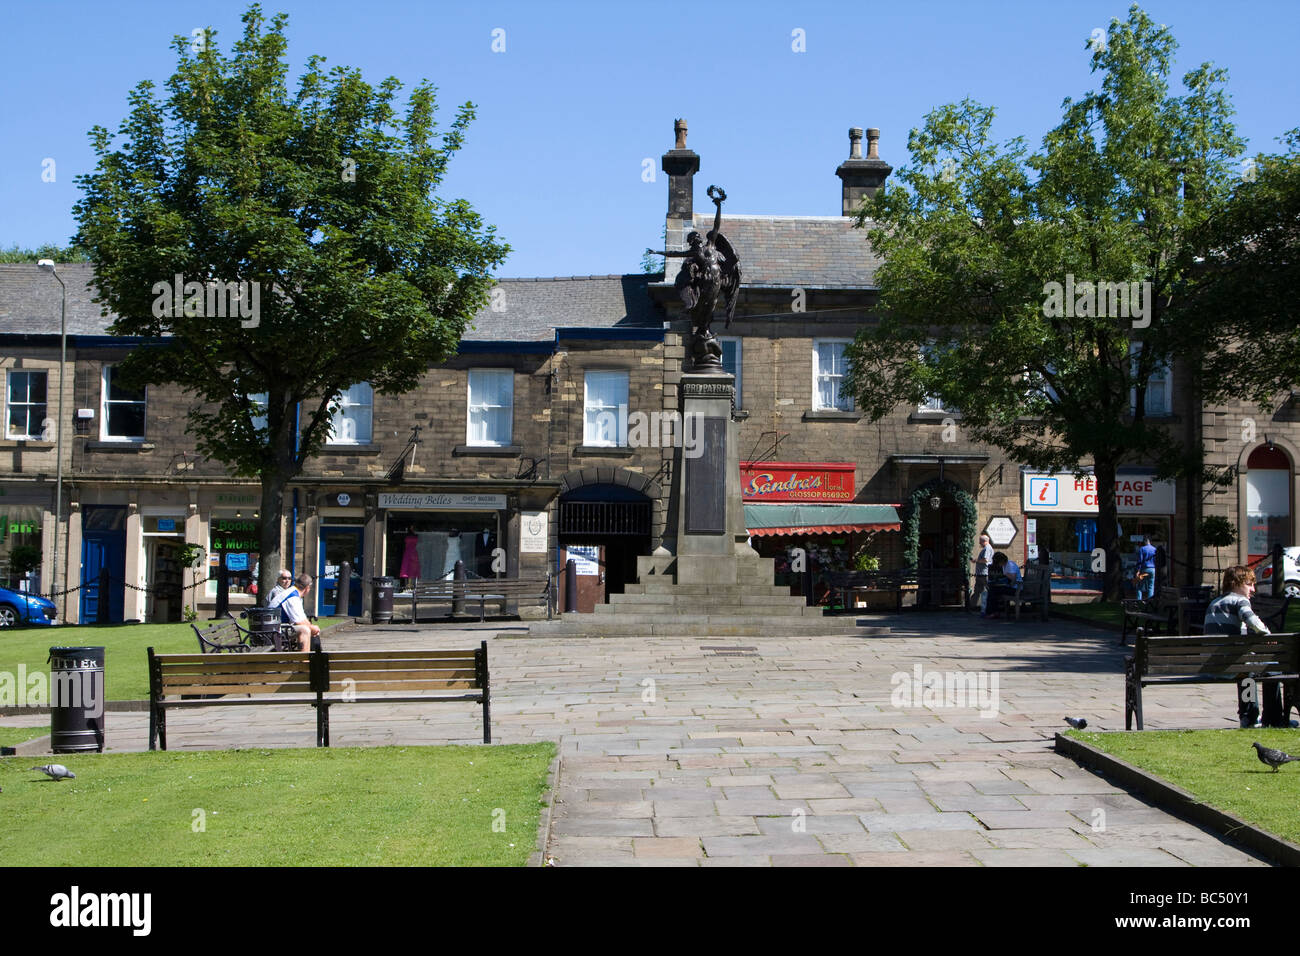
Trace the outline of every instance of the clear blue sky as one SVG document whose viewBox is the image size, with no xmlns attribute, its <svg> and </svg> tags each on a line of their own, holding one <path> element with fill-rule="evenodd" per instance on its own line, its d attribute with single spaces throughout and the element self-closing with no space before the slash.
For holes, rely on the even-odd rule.
<svg viewBox="0 0 1300 956">
<path fill-rule="evenodd" d="M 638 271 L 642 249 L 659 243 L 668 190 L 658 157 L 673 145 L 673 119 L 685 116 L 702 167 L 696 182 L 697 209 L 707 205 L 703 188 L 713 181 L 727 188 L 731 213 L 838 215 L 840 187 L 833 170 L 847 155 L 849 126 L 881 128 L 881 157 L 897 168 L 906 162 L 906 135 L 932 107 L 969 96 L 998 108 L 997 138 L 1024 135 L 1033 147 L 1059 119 L 1061 100 L 1097 87 L 1085 46 L 1092 30 L 1127 15 L 1127 2 L 914 2 L 446 3 L 409 0 L 267 0 L 264 12 L 287 11 L 291 75 L 296 77 L 309 53 L 360 69 L 370 83 L 392 74 L 410 85 L 424 77 L 438 85 L 445 119 L 466 99 L 477 103 L 478 116 L 441 192 L 468 199 L 514 248 L 501 276 L 585 275 Z M 5 99 L 0 121 L 0 246 L 64 242 L 74 231 L 75 177 L 93 165 L 86 133 L 96 123 L 115 130 L 127 111 L 127 91 L 144 78 L 162 84 L 175 67 L 171 37 L 212 25 L 224 51 L 238 35 L 243 2 L 65 2 L 9 3 L 0 61 Z M 1300 123 L 1299 4 L 1294 0 L 1227 5 L 1217 2 L 1152 0 L 1144 7 L 1155 20 L 1169 25 L 1180 44 L 1174 76 L 1207 59 L 1228 69 L 1238 129 L 1250 152 L 1276 150 L 1276 137 Z M 42 182 L 42 160 L 56 159 L 56 182 Z M 492 30 L 505 30 L 505 53 L 492 53 Z M 642 159 L 652 157 L 656 182 L 642 182 Z M 807 52 L 792 52 L 793 30 L 804 30 Z"/>
</svg>

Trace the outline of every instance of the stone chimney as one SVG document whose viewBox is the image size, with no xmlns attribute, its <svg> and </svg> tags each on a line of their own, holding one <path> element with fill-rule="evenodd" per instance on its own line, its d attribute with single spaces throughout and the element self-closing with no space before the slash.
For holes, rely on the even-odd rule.
<svg viewBox="0 0 1300 956">
<path fill-rule="evenodd" d="M 870 128 L 866 130 L 868 145 L 867 157 L 863 159 L 861 145 L 864 130 L 855 127 L 849 130 L 850 157 L 837 168 L 836 173 L 842 180 L 842 215 L 848 217 L 856 214 L 863 200 L 874 196 L 892 170 L 891 166 L 880 160 L 878 152 L 879 128 Z"/>
<path fill-rule="evenodd" d="M 675 122 L 675 146 L 662 156 L 662 170 L 669 175 L 668 218 L 690 221 L 693 216 L 693 177 L 700 167 L 699 155 L 686 147 L 687 121 L 678 118 Z"/>
</svg>

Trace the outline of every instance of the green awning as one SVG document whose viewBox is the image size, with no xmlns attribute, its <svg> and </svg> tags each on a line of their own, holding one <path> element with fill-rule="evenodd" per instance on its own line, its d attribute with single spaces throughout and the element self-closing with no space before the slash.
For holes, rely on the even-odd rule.
<svg viewBox="0 0 1300 956">
<path fill-rule="evenodd" d="M 895 505 L 861 504 L 755 504 L 745 503 L 744 508 L 747 528 L 752 536 L 769 536 L 795 534 L 849 533 L 863 531 L 901 530 L 901 523 Z"/>
</svg>

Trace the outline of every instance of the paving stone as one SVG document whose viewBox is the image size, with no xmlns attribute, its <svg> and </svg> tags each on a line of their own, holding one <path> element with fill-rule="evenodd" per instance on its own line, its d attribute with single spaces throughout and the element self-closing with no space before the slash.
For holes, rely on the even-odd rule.
<svg viewBox="0 0 1300 956">
<path fill-rule="evenodd" d="M 1018 811 L 978 811 L 974 814 L 984 826 L 992 830 L 1001 829 L 1071 828 L 1079 822 L 1078 818 L 1064 811 L 1032 810 L 1020 810 Z"/>
<path fill-rule="evenodd" d="M 718 857 L 755 855 L 770 856 L 781 854 L 817 854 L 822 852 L 822 846 L 814 834 L 787 834 L 780 835 L 766 835 L 755 837 L 744 836 L 738 837 L 704 837 L 703 842 L 706 855 L 712 858 Z"/>
<path fill-rule="evenodd" d="M 861 820 L 870 832 L 889 831 L 895 832 L 919 829 L 952 830 L 976 830 L 981 828 L 980 824 L 971 814 L 955 812 L 933 812 L 929 813 L 872 813 L 859 815 Z"/>
<path fill-rule="evenodd" d="M 797 824 L 804 828 L 802 832 L 820 835 L 830 833 L 850 833 L 865 834 L 866 830 L 859 817 L 852 815 L 818 816 L 814 814 L 787 818 L 774 817 L 758 817 L 756 821 L 762 833 L 774 835 L 796 832 L 793 828 Z"/>
<path fill-rule="evenodd" d="M 1184 867 L 1190 865 L 1185 861 L 1160 849 L 1140 847 L 1122 847 L 1102 848 L 1094 847 L 1087 849 L 1069 849 L 1069 855 L 1083 864 L 1089 866 L 1154 867 Z"/>
<path fill-rule="evenodd" d="M 770 858 L 772 866 L 784 867 L 846 867 L 854 865 L 848 856 L 832 852 L 830 853 L 802 854 L 773 854 Z"/>
<path fill-rule="evenodd" d="M 703 850 L 699 840 L 694 837 L 658 837 L 633 839 L 633 847 L 636 857 L 678 857 L 699 858 L 703 856 Z"/>
<path fill-rule="evenodd" d="M 742 816 L 724 816 L 711 815 L 700 817 L 655 817 L 655 834 L 660 837 L 687 837 L 760 835 L 760 830 L 755 818 Z"/>
<path fill-rule="evenodd" d="M 971 851 L 972 855 L 983 865 L 991 867 L 1044 867 L 1079 866 L 1079 862 L 1062 850 L 1052 849 L 991 849 Z"/>
<path fill-rule="evenodd" d="M 908 851 L 899 846 L 899 852 L 876 852 L 852 853 L 848 856 L 855 866 L 876 867 L 933 867 L 978 866 L 979 862 L 967 851 Z"/>
<path fill-rule="evenodd" d="M 994 846 L 986 832 L 975 830 L 937 830 L 919 829 L 901 831 L 890 834 L 912 851 L 931 851 L 984 849 Z"/>
</svg>

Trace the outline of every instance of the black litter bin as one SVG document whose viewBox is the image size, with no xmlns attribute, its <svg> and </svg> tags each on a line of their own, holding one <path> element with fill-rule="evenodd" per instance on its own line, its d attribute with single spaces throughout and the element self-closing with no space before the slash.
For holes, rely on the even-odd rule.
<svg viewBox="0 0 1300 956">
<path fill-rule="evenodd" d="M 385 576 L 375 578 L 373 582 L 372 609 L 372 622 L 376 624 L 384 624 L 391 623 L 393 616 L 395 578 Z"/>
<path fill-rule="evenodd" d="M 51 748 L 54 753 L 102 752 L 105 745 L 105 648 L 101 646 L 50 647 L 48 662 L 51 670 L 50 702 L 51 706 Z"/>
<path fill-rule="evenodd" d="M 248 626 L 250 637 L 250 643 L 256 646 L 273 646 L 279 634 L 281 613 L 279 608 L 267 608 L 255 607 L 247 610 Z"/>
</svg>

